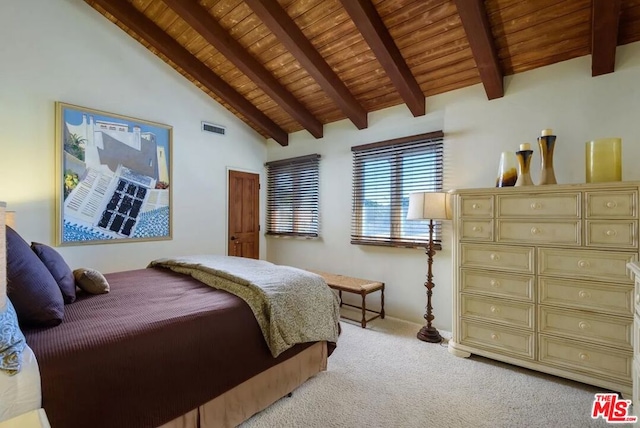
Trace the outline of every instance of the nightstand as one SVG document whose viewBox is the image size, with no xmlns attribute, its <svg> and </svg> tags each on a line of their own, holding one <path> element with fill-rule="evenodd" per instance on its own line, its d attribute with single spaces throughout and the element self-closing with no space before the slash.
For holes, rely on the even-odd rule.
<svg viewBox="0 0 640 428">
<path fill-rule="evenodd" d="M 43 408 L 31 411 L 5 421 L 0 422 L 0 428 L 50 428 L 50 424 Z"/>
</svg>

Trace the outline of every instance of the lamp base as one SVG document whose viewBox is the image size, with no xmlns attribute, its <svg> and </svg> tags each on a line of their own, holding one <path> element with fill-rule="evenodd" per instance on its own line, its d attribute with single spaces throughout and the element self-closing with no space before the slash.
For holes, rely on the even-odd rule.
<svg viewBox="0 0 640 428">
<path fill-rule="evenodd" d="M 432 326 L 426 326 L 425 324 L 417 334 L 417 339 L 427 342 L 434 343 L 438 343 L 442 341 L 442 337 L 436 328 Z"/>
</svg>

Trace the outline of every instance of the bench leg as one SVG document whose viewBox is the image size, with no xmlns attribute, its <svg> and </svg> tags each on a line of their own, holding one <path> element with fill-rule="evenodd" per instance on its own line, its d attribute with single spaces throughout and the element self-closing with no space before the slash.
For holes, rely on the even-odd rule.
<svg viewBox="0 0 640 428">
<path fill-rule="evenodd" d="M 361 304 L 362 310 L 362 315 L 361 326 L 362 328 L 366 328 L 366 293 L 362 293 L 362 306 Z"/>
<path fill-rule="evenodd" d="M 380 318 L 383 319 L 385 318 L 384 303 L 384 284 L 381 290 L 381 307 Z"/>
</svg>

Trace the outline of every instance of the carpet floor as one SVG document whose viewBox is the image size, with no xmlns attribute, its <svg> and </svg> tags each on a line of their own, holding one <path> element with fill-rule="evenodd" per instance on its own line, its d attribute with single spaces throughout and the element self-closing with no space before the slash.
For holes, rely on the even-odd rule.
<svg viewBox="0 0 640 428">
<path fill-rule="evenodd" d="M 632 426 L 625 424 L 608 425 L 602 418 L 594 420 L 590 417 L 595 392 L 609 392 L 598 388 L 479 357 L 459 358 L 450 354 L 445 345 L 420 342 L 415 335 L 421 326 L 391 318 L 372 321 L 365 330 L 353 323 L 342 321 L 342 331 L 337 348 L 328 361 L 328 370 L 315 376 L 293 392 L 293 396 L 283 398 L 241 425 L 242 428 L 302 427 L 383 427 L 388 428 L 493 427 L 551 427 L 555 428 L 621 426 Z"/>
</svg>

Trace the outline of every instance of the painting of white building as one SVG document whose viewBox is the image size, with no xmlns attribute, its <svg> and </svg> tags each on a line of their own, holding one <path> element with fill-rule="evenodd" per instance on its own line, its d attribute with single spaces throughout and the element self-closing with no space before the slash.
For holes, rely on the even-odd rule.
<svg viewBox="0 0 640 428">
<path fill-rule="evenodd" d="M 171 239 L 170 197 L 171 167 L 170 161 L 172 130 L 170 126 L 135 119 L 57 102 L 58 143 L 62 181 L 61 188 L 59 245 L 70 244 L 125 241 L 130 240 Z"/>
</svg>

